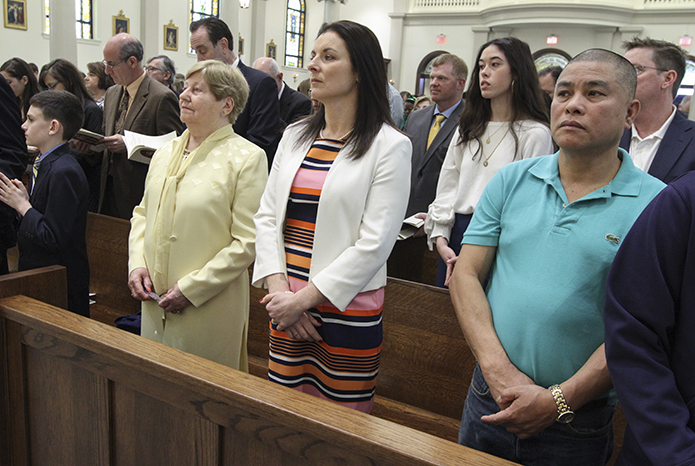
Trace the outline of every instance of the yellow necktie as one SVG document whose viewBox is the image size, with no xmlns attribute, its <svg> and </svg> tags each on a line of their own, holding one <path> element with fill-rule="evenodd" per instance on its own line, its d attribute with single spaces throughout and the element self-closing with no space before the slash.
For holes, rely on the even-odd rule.
<svg viewBox="0 0 695 466">
<path fill-rule="evenodd" d="M 436 120 L 429 132 L 427 143 L 427 149 L 429 147 L 439 131 L 440 132 L 441 124 L 446 117 L 442 114 L 438 114 L 435 116 Z"/>
<path fill-rule="evenodd" d="M 37 155 L 32 167 L 32 178 L 31 191 L 32 193 L 37 180 L 40 163 L 41 161 L 39 155 Z"/>
</svg>

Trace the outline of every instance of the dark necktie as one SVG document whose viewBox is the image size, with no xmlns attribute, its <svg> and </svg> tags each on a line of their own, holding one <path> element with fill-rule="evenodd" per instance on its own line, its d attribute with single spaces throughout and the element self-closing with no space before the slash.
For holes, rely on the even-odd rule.
<svg viewBox="0 0 695 466">
<path fill-rule="evenodd" d="M 127 115 L 129 104 L 129 94 L 126 88 L 124 88 L 124 92 L 116 115 L 116 124 L 115 126 L 116 134 L 123 134 L 123 129 L 125 120 Z"/>
</svg>

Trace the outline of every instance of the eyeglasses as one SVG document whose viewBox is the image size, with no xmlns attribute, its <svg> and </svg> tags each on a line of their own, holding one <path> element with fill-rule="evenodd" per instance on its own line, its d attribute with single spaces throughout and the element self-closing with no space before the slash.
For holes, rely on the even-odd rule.
<svg viewBox="0 0 695 466">
<path fill-rule="evenodd" d="M 119 61 L 115 63 L 110 63 L 103 59 L 101 63 L 106 67 L 112 68 L 112 69 L 119 65 L 120 64 L 125 62 L 123 61 Z"/>
<path fill-rule="evenodd" d="M 150 66 L 148 66 L 144 68 L 148 73 L 153 73 L 151 72 L 159 71 L 163 73 L 164 73 L 164 70 L 162 69 Z"/>
<path fill-rule="evenodd" d="M 48 90 L 53 90 L 61 83 L 58 81 L 56 81 L 51 84 L 45 84 L 45 89 Z"/>
<path fill-rule="evenodd" d="M 639 65 L 633 65 L 637 74 L 641 74 L 646 71 L 644 70 L 651 69 L 661 72 L 665 72 L 670 70 L 661 69 L 654 67 Z"/>
</svg>

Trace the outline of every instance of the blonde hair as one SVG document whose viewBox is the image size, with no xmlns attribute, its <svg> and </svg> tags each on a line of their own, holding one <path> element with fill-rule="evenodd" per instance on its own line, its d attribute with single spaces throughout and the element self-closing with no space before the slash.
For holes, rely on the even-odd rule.
<svg viewBox="0 0 695 466">
<path fill-rule="evenodd" d="M 228 97 L 232 98 L 234 105 L 232 110 L 228 115 L 229 121 L 233 124 L 246 105 L 249 94 L 249 87 L 247 82 L 243 75 L 237 68 L 227 65 L 220 61 L 216 60 L 207 60 L 198 62 L 191 67 L 186 74 L 186 79 L 196 73 L 200 72 L 203 79 L 210 89 L 214 97 L 219 101 Z"/>
</svg>

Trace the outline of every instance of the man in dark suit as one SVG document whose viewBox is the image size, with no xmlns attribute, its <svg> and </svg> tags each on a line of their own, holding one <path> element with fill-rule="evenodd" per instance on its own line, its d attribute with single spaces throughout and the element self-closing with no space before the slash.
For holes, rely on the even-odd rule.
<svg viewBox="0 0 695 466">
<path fill-rule="evenodd" d="M 20 179 L 26 168 L 28 156 L 24 134 L 21 128 L 22 123 L 19 105 L 13 91 L 2 75 L 0 75 L 0 115 L 4 115 L 0 119 L 0 172 L 10 179 Z M 0 275 L 8 273 L 7 250 L 16 244 L 16 233 L 14 228 L 15 210 L 0 202 Z"/>
<path fill-rule="evenodd" d="M 0 174 L 0 201 L 15 209 L 20 218 L 18 233 L 20 271 L 53 265 L 66 266 L 68 291 L 68 310 L 89 317 L 89 267 L 86 246 L 86 229 L 89 189 L 85 175 L 78 162 L 70 154 L 67 141 L 75 135 L 82 125 L 84 116 L 82 105 L 74 95 L 66 91 L 47 91 L 35 95 L 31 100 L 26 122 L 22 126 L 25 132 L 27 144 L 36 146 L 40 152 L 34 164 L 28 193 L 19 179 L 12 180 Z"/>
<path fill-rule="evenodd" d="M 684 173 L 695 169 L 695 123 L 679 114 L 673 102 L 685 73 L 686 53 L 679 47 L 672 43 L 648 38 L 643 39 L 635 38 L 633 40 L 624 42 L 623 46 L 627 51 L 625 56 L 635 67 L 638 75 L 637 98 L 641 105 L 640 110 L 634 121 L 632 128 L 625 131 L 619 146 L 628 151 L 636 166 L 668 184 Z"/>
<path fill-rule="evenodd" d="M 290 124 L 300 118 L 311 114 L 312 106 L 311 99 L 291 88 L 283 81 L 283 74 L 280 70 L 276 61 L 269 57 L 260 57 L 253 64 L 254 69 L 264 72 L 274 79 L 277 85 L 280 110 L 280 116 L 285 126 Z"/>
<path fill-rule="evenodd" d="M 464 104 L 461 100 L 468 71 L 466 63 L 454 54 L 442 54 L 435 59 L 430 76 L 430 95 L 435 104 L 411 113 L 406 123 L 405 132 L 410 136 L 413 146 L 410 196 L 405 218 L 420 213 L 426 213 L 429 205 L 435 198 L 440 171 L 451 140 L 455 133 Z M 422 259 L 426 249 L 424 231 L 420 227 L 411 238 L 398 241 L 388 261 L 388 271 L 390 276 L 411 280 L 420 280 L 422 272 Z"/>
<path fill-rule="evenodd" d="M 208 17 L 191 23 L 190 27 L 191 37 L 191 48 L 196 52 L 198 60 L 217 59 L 229 65 L 237 67 L 246 79 L 250 89 L 249 95 L 246 106 L 233 125 L 234 131 L 238 134 L 262 148 L 271 163 L 277 147 L 282 129 L 275 81 L 266 74 L 243 64 L 234 52 L 234 44 L 232 34 L 225 22 L 215 17 Z"/>
<path fill-rule="evenodd" d="M 178 102 L 175 94 L 164 86 L 147 75 L 142 66 L 143 54 L 143 46 L 138 40 L 129 34 L 122 33 L 114 36 L 106 42 L 103 52 L 107 75 L 111 75 L 116 85 L 107 90 L 104 103 L 104 142 L 107 148 L 102 165 L 102 177 L 100 199 L 100 213 L 129 220 L 134 207 L 140 203 L 144 192 L 144 184 L 149 165 L 128 160 L 123 135 L 125 130 L 152 136 L 162 135 L 174 131 L 179 135 L 182 131 Z"/>
</svg>

